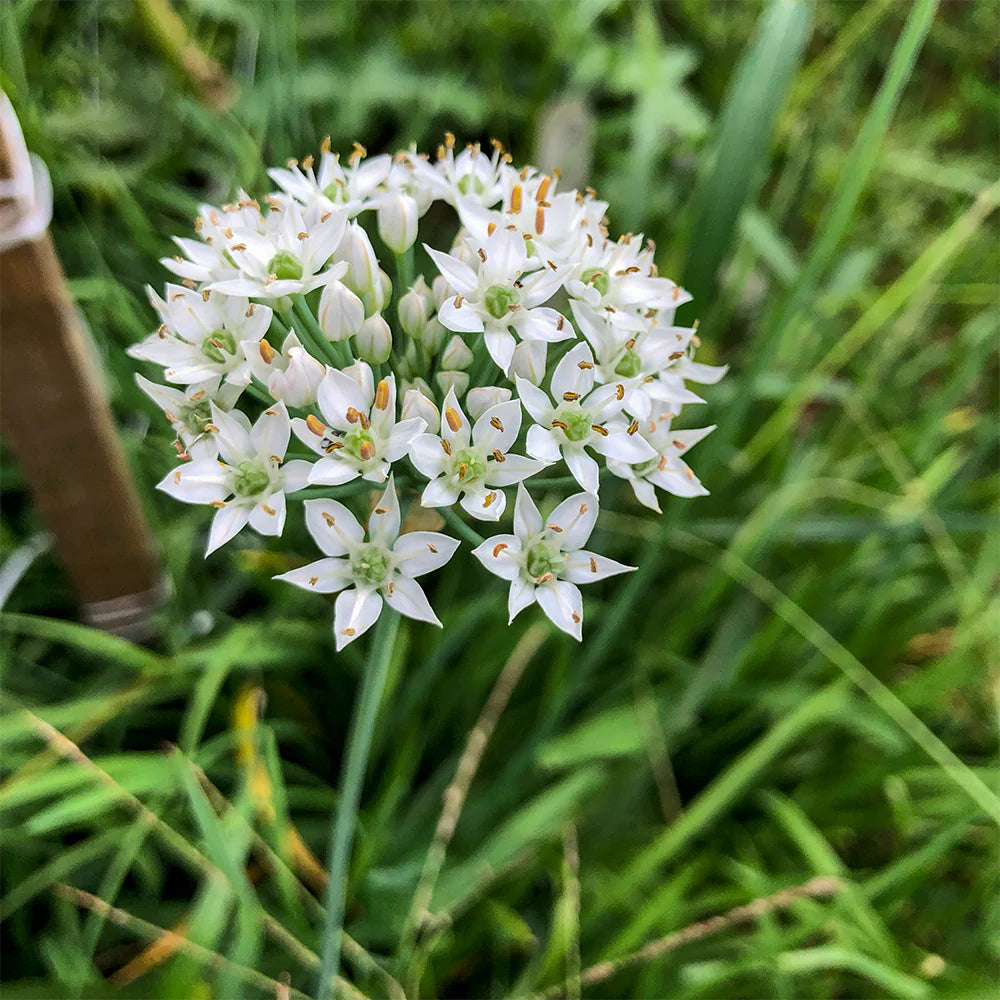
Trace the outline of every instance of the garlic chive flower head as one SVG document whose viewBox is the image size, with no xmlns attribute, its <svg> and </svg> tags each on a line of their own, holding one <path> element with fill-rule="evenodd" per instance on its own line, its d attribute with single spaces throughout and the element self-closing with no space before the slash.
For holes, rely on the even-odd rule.
<svg viewBox="0 0 1000 1000">
<path fill-rule="evenodd" d="M 385 603 L 407 617 L 442 626 L 416 579 L 446 564 L 458 548 L 458 541 L 441 533 L 426 531 L 415 531 L 400 535 L 401 517 L 394 481 L 390 478 L 386 489 L 369 517 L 367 532 L 348 508 L 338 501 L 324 499 L 305 501 L 305 515 L 308 531 L 326 557 L 275 578 L 318 593 L 339 593 L 335 605 L 334 634 L 338 651 L 368 630 L 377 620 Z"/>
<path fill-rule="evenodd" d="M 577 585 L 596 581 L 635 569 L 583 548 L 592 533 L 598 514 L 598 498 L 590 493 L 578 493 L 561 502 L 544 521 L 523 483 L 518 488 L 514 517 L 514 533 L 492 536 L 472 552 L 490 572 L 509 582 L 508 613 L 511 622 L 524 609 L 537 601 L 548 618 L 559 628 L 578 640 L 582 638 L 582 596 Z"/>
<path fill-rule="evenodd" d="M 579 639 L 583 614 L 579 585 L 629 570 L 584 548 L 596 520 L 601 482 L 613 476 L 629 484 L 622 501 L 659 512 L 664 495 L 691 499 L 708 491 L 687 463 L 688 451 L 713 429 L 688 418 L 727 369 L 702 362 L 697 325 L 679 326 L 675 312 L 691 299 L 686 291 L 657 270 L 655 245 L 638 235 L 612 233 L 613 208 L 592 190 L 563 190 L 558 173 L 515 164 L 500 143 L 460 145 L 449 132 L 434 156 L 411 148 L 372 156 L 358 143 L 342 157 L 325 139 L 317 152 L 267 171 L 277 189 L 252 194 L 242 189 L 225 205 L 201 205 L 191 234 L 174 238 L 175 250 L 162 261 L 172 280 L 149 298 L 159 318 L 129 355 L 161 367 L 159 382 L 137 375 L 138 385 L 161 409 L 172 434 L 172 465 L 159 488 L 183 502 L 215 508 L 207 533 L 209 554 L 247 527 L 266 537 L 282 535 L 289 500 L 308 487 L 304 517 L 325 558 L 280 577 L 305 589 L 334 595 L 337 649 L 367 631 L 386 604 L 415 619 L 440 624 L 415 579 L 449 561 L 460 544 L 446 533 L 400 532 L 400 504 L 438 510 L 447 523 L 513 521 L 513 534 L 499 534 L 474 550 L 480 564 L 510 583 L 510 619 L 535 601 L 558 627 Z M 538 487 L 559 504 L 544 522 L 527 491 Z M 385 490 L 373 511 L 367 482 Z M 582 491 L 558 502 L 574 479 Z M 507 490 L 518 487 L 512 518 Z M 422 221 L 436 201 L 432 227 Z"/>
</svg>

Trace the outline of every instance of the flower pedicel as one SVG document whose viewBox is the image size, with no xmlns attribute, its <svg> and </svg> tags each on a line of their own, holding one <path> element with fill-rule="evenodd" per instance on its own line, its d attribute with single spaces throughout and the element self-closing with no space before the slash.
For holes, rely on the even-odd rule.
<svg viewBox="0 0 1000 1000">
<path fill-rule="evenodd" d="M 336 593 L 334 631 L 338 650 L 373 626 L 385 604 L 414 619 L 441 625 L 416 578 L 443 567 L 459 548 L 459 540 L 439 532 L 401 532 L 400 495 L 459 519 L 455 504 L 478 523 L 500 520 L 516 485 L 512 532 L 487 538 L 472 551 L 485 569 L 509 583 L 509 619 L 536 602 L 556 626 L 580 640 L 584 610 L 579 586 L 633 569 L 584 547 L 598 520 L 601 482 L 612 476 L 629 483 L 639 503 L 659 512 L 658 490 L 688 498 L 707 492 L 685 461 L 688 450 L 714 428 L 672 429 L 684 405 L 703 402 L 685 383 L 713 384 L 726 370 L 693 361 L 698 341 L 693 328 L 676 326 L 675 310 L 691 296 L 656 270 L 652 243 L 630 234 L 610 240 L 604 203 L 592 192 L 558 191 L 559 176 L 514 166 L 497 141 L 489 154 L 472 144 L 458 153 L 450 133 L 435 160 L 411 150 L 370 158 L 357 144 L 345 164 L 325 140 L 319 155 L 268 172 L 280 189 L 257 201 L 241 189 L 235 204 L 202 207 L 193 238 L 174 238 L 181 254 L 163 263 L 180 282 L 149 296 L 163 323 L 128 353 L 163 367 L 164 386 L 136 377 L 176 430 L 179 464 L 158 486 L 180 500 L 215 507 L 208 554 L 247 527 L 274 537 L 284 530 L 287 500 L 308 485 L 329 489 L 329 498 L 305 500 L 305 521 L 324 558 L 276 578 L 319 593 Z M 434 201 L 450 207 L 456 220 L 453 243 L 440 249 L 419 240 L 421 220 Z M 339 488 L 361 478 L 383 491 L 365 527 L 337 497 Z M 534 484 L 549 493 L 572 477 L 581 488 L 543 518 L 530 494 Z M 379 241 L 391 249 L 396 287 L 374 250 Z M 414 245 L 424 248 L 430 269 L 414 276 Z"/>
</svg>

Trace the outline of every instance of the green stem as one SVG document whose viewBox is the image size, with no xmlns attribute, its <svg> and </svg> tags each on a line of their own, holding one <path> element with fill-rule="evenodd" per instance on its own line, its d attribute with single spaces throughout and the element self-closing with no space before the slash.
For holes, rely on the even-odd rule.
<svg viewBox="0 0 1000 1000">
<path fill-rule="evenodd" d="M 326 902 L 321 969 L 317 985 L 316 1000 L 330 1000 L 339 972 L 351 848 L 353 841 L 361 792 L 371 746 L 374 726 L 384 690 L 399 624 L 399 614 L 385 607 L 377 626 L 370 658 L 365 670 L 353 715 L 347 753 L 343 763 L 339 799 L 331 820 L 329 847 L 329 878 Z"/>
<path fill-rule="evenodd" d="M 310 341 L 314 350 L 318 352 L 318 356 L 337 368 L 345 367 L 350 361 L 345 362 L 340 344 L 335 344 L 326 338 L 304 296 L 298 295 L 293 298 L 293 312 L 302 325 L 300 329 L 302 339 Z"/>
<path fill-rule="evenodd" d="M 470 526 L 466 524 L 462 518 L 450 508 L 443 507 L 436 509 L 446 522 L 468 541 L 475 546 L 482 544 L 485 539 Z"/>
</svg>

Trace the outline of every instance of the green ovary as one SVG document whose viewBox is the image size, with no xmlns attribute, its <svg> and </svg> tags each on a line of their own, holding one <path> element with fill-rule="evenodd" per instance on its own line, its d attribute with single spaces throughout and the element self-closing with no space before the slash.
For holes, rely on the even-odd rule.
<svg viewBox="0 0 1000 1000">
<path fill-rule="evenodd" d="M 583 282 L 594 286 L 602 297 L 607 294 L 609 287 L 609 279 L 607 273 L 601 269 L 597 268 L 592 268 L 584 271 L 581 277 Z"/>
<path fill-rule="evenodd" d="M 206 424 L 211 423 L 211 404 L 207 398 L 195 403 L 189 403 L 180 408 L 179 420 L 187 432 L 194 435 L 204 434 Z"/>
<path fill-rule="evenodd" d="M 572 402 L 559 407 L 555 416 L 555 420 L 565 425 L 562 429 L 565 436 L 569 441 L 578 442 L 585 440 L 591 435 L 592 415 L 576 402 Z"/>
<path fill-rule="evenodd" d="M 641 370 L 641 360 L 637 351 L 630 349 L 623 354 L 615 369 L 615 374 L 625 378 L 631 378 L 637 376 Z"/>
<path fill-rule="evenodd" d="M 325 187 L 322 192 L 324 196 L 334 203 L 346 202 L 347 198 L 347 191 L 344 185 L 333 182 Z"/>
<path fill-rule="evenodd" d="M 473 174 L 467 174 L 459 180 L 458 185 L 459 192 L 464 195 L 473 194 L 480 195 L 483 191 L 483 185 L 479 178 Z"/>
<path fill-rule="evenodd" d="M 349 431 L 342 439 L 343 450 L 360 461 L 368 461 L 375 456 L 376 450 L 371 431 L 358 426 Z"/>
<path fill-rule="evenodd" d="M 487 462 L 478 450 L 466 448 L 459 451 L 453 458 L 453 472 L 463 484 L 467 485 L 478 481 L 485 476 L 487 469 Z M 465 467 L 464 474 L 461 468 Z"/>
<path fill-rule="evenodd" d="M 390 567 L 386 553 L 376 545 L 366 545 L 357 551 L 352 558 L 351 563 L 352 572 L 356 580 L 363 580 L 374 585 L 379 585 L 384 581 L 389 572 Z"/>
<path fill-rule="evenodd" d="M 269 274 L 274 274 L 278 280 L 299 280 L 303 274 L 302 262 L 295 255 L 287 251 L 280 251 L 268 262 L 267 269 Z"/>
<path fill-rule="evenodd" d="M 497 284 L 489 287 L 485 294 L 484 303 L 489 314 L 496 319 L 502 319 L 508 315 L 511 306 L 519 304 L 519 295 L 515 289 L 506 285 Z"/>
<path fill-rule="evenodd" d="M 237 345 L 234 335 L 226 330 L 220 329 L 215 331 L 202 342 L 201 349 L 202 354 L 217 364 L 225 364 L 237 353 Z"/>
<path fill-rule="evenodd" d="M 268 487 L 270 483 L 270 471 L 250 461 L 245 460 L 239 463 L 233 486 L 234 494 L 243 497 L 252 497 L 263 493 Z"/>
<path fill-rule="evenodd" d="M 562 567 L 566 557 L 557 549 L 540 541 L 528 549 L 525 565 L 526 572 L 532 579 L 537 580 L 549 573 L 556 575 Z"/>
</svg>

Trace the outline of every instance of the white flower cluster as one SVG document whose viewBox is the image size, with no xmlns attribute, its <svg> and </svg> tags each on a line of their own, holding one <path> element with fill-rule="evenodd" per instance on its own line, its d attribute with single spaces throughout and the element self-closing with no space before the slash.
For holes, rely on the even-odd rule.
<svg viewBox="0 0 1000 1000">
<path fill-rule="evenodd" d="M 413 150 L 370 158 L 359 145 L 344 165 L 325 140 L 320 154 L 269 172 L 279 189 L 259 202 L 242 191 L 234 204 L 202 207 L 194 239 L 174 238 L 181 254 L 162 262 L 180 281 L 149 297 L 163 324 L 128 353 L 163 367 L 167 387 L 138 377 L 139 384 L 164 411 L 177 434 L 180 462 L 159 487 L 182 501 L 216 507 L 207 553 L 226 543 L 248 524 L 263 536 L 283 533 L 287 493 L 323 486 L 331 497 L 305 500 L 305 522 L 325 558 L 279 577 L 308 590 L 337 594 L 334 629 L 338 649 L 371 628 L 385 603 L 411 617 L 440 625 L 415 577 L 445 565 L 460 544 L 441 532 L 401 531 L 399 488 L 407 500 L 419 484 L 420 503 L 457 522 L 456 503 L 476 521 L 498 521 L 507 507 L 506 487 L 517 486 L 512 533 L 486 539 L 473 553 L 489 571 L 510 582 L 510 619 L 535 600 L 558 627 L 580 639 L 583 607 L 578 586 L 631 569 L 583 548 L 597 520 L 602 473 L 628 481 L 639 503 L 659 512 L 656 488 L 686 498 L 707 492 L 681 456 L 712 429 L 670 429 L 683 404 L 703 402 L 685 383 L 716 383 L 726 370 L 694 362 L 695 329 L 674 325 L 675 310 L 690 298 L 676 283 L 657 274 L 652 243 L 630 235 L 609 239 L 605 204 L 592 192 L 558 191 L 558 176 L 513 167 L 498 142 L 489 155 L 475 144 L 456 154 L 450 133 L 435 162 Z M 421 244 L 437 273 L 414 277 L 413 263 L 420 222 L 434 202 L 450 206 L 456 234 L 448 252 Z M 343 502 L 355 490 L 336 490 L 358 479 L 387 484 L 365 528 Z M 547 492 L 575 479 L 581 489 L 543 519 L 524 484 L 531 478 Z M 394 279 L 383 269 L 364 221 L 374 212 L 379 241 L 391 251 Z M 254 423 L 236 405 L 243 399 L 262 410 Z M 440 229 L 447 211 L 430 216 L 427 229 Z M 570 476 L 552 476 L 563 462 Z"/>
</svg>

